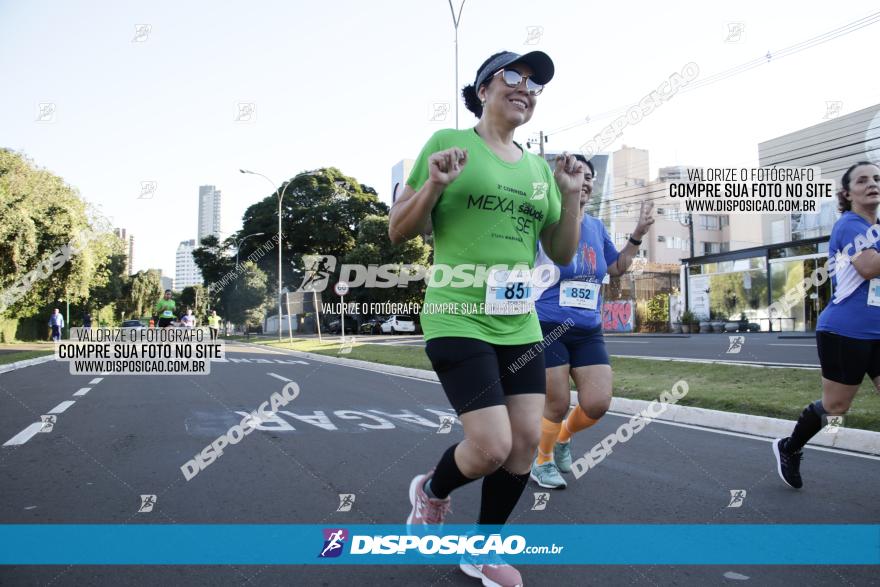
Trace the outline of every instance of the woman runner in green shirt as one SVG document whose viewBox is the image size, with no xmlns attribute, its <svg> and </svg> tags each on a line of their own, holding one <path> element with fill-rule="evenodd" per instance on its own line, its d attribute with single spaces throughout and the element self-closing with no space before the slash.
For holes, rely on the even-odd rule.
<svg viewBox="0 0 880 587">
<path fill-rule="evenodd" d="M 525 488 L 538 441 L 545 392 L 544 359 L 536 344 L 543 339 L 530 293 L 530 273 L 539 239 L 551 260 L 566 266 L 573 257 L 579 237 L 578 208 L 584 165 L 568 154 L 559 157 L 554 174 L 543 159 L 526 151 L 513 140 L 515 129 L 531 120 L 538 96 L 554 74 L 553 62 L 542 51 L 520 55 L 504 52 L 493 55 L 478 70 L 474 84 L 463 89 L 466 106 L 480 119 L 474 129 L 442 130 L 434 134 L 419 154 L 404 191 L 389 213 L 389 237 L 394 244 L 433 230 L 435 252 L 421 319 L 428 355 L 449 400 L 463 424 L 465 440 L 447 449 L 434 470 L 414 477 L 409 490 L 412 509 L 406 524 L 441 524 L 449 507 L 451 490 L 483 477 L 479 524 L 504 525 Z M 486 565 L 466 556 L 459 565 L 465 573 L 496 585 L 521 585 L 520 573 L 500 560 Z"/>
</svg>

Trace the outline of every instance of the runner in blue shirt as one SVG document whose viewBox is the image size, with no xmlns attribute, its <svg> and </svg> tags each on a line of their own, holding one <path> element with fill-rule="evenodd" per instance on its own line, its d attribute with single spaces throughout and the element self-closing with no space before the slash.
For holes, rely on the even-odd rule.
<svg viewBox="0 0 880 587">
<path fill-rule="evenodd" d="M 790 437 L 776 440 L 773 444 L 778 473 L 785 483 L 794 488 L 801 488 L 803 484 L 799 469 L 803 446 L 820 431 L 830 416 L 843 416 L 848 410 L 867 372 L 880 393 L 880 221 L 877 216 L 880 205 L 880 166 L 863 161 L 850 166 L 841 179 L 841 188 L 837 194 L 842 215 L 834 225 L 829 242 L 829 257 L 834 258 L 833 298 L 819 316 L 816 335 L 822 375 L 823 391 L 822 398 L 807 406 L 800 416 Z"/>
<path fill-rule="evenodd" d="M 558 266 L 559 280 L 541 293 L 536 302 L 536 308 L 544 336 L 546 375 L 546 394 L 538 455 L 532 466 L 531 476 L 540 486 L 548 488 L 563 488 L 567 485 L 560 473 L 572 471 L 570 441 L 573 434 L 594 424 L 607 412 L 612 396 L 612 372 L 602 333 L 602 311 L 601 286 L 608 276 L 618 276 L 627 272 L 641 245 L 641 240 L 654 222 L 652 214 L 653 202 L 642 202 L 638 223 L 625 247 L 618 252 L 603 223 L 585 212 L 585 207 L 592 193 L 595 169 L 583 156 L 575 155 L 587 165 L 582 186 L 580 204 L 581 224 L 580 239 L 575 257 L 568 266 Z M 570 403 L 569 376 L 576 382 L 579 403 L 563 422 Z M 536 266 L 553 264 L 539 245 Z"/>
</svg>

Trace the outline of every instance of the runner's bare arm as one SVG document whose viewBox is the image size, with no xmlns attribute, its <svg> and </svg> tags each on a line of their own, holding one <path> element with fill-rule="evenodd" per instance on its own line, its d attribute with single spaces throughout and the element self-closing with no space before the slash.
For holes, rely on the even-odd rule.
<svg viewBox="0 0 880 587">
<path fill-rule="evenodd" d="M 873 249 L 865 249 L 855 256 L 852 260 L 852 264 L 860 276 L 866 279 L 872 279 L 880 277 L 880 253 Z"/>
<path fill-rule="evenodd" d="M 567 153 L 556 158 L 556 168 L 554 172 L 554 177 L 562 197 L 562 204 L 559 221 L 553 224 L 545 226 L 540 235 L 542 245 L 548 257 L 555 263 L 562 265 L 568 265 L 575 254 L 580 236 L 580 217 L 579 212 L 581 187 L 586 166 Z"/>
<path fill-rule="evenodd" d="M 431 231 L 431 212 L 445 189 L 450 184 L 457 178 L 467 161 L 467 150 L 452 148 L 432 154 L 428 161 L 429 177 L 417 193 L 409 184 L 405 188 L 404 192 L 391 209 L 389 216 L 389 238 L 393 244 L 398 244 L 421 234 L 425 234 Z"/>
<path fill-rule="evenodd" d="M 638 254 L 640 247 L 628 241 L 626 245 L 619 251 L 619 255 L 615 263 L 609 266 L 607 272 L 612 277 L 625 274 L 629 269 L 633 260 Z M 640 214 L 639 220 L 636 227 L 631 236 L 637 240 L 642 240 L 655 221 L 652 213 L 654 205 L 653 202 L 646 200 L 641 203 Z"/>
</svg>

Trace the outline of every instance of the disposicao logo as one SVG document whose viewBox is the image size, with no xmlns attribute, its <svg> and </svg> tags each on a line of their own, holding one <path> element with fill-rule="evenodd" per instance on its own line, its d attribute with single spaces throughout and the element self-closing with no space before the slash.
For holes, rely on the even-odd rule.
<svg viewBox="0 0 880 587">
<path fill-rule="evenodd" d="M 344 549 L 344 544 L 348 537 L 348 531 L 344 529 L 334 529 L 323 529 L 324 540 L 322 549 L 318 558 L 328 558 L 339 557 L 342 553 Z"/>
</svg>

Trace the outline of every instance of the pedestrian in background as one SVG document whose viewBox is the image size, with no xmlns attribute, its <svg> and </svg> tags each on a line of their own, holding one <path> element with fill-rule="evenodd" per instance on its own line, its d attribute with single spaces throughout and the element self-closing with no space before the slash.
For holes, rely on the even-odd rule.
<svg viewBox="0 0 880 587">
<path fill-rule="evenodd" d="M 212 310 L 210 315 L 207 320 L 209 328 L 210 336 L 211 341 L 218 339 L 219 328 L 221 319 L 217 314 L 216 310 Z"/>
<path fill-rule="evenodd" d="M 54 342 L 60 341 L 62 335 L 62 331 L 64 327 L 64 319 L 58 308 L 55 308 L 49 320 L 48 324 L 51 328 L 51 337 Z"/>
</svg>

